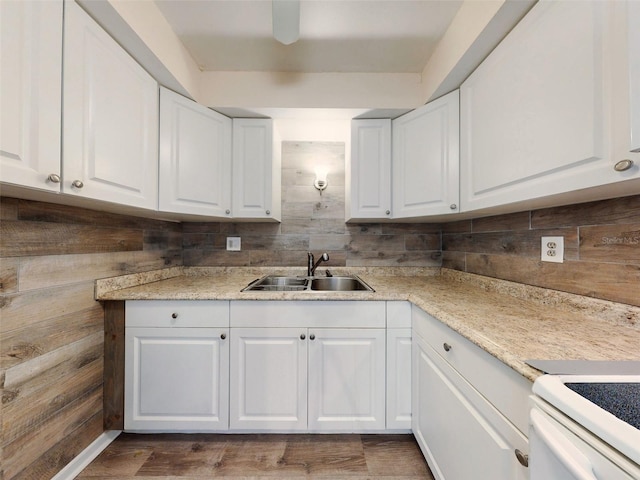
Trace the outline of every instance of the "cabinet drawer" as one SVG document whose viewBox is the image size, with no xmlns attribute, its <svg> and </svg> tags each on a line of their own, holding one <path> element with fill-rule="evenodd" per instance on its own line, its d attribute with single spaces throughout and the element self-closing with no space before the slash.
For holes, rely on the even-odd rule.
<svg viewBox="0 0 640 480">
<path fill-rule="evenodd" d="M 418 335 L 483 395 L 490 402 L 522 432 L 526 434 L 528 427 L 528 397 L 531 393 L 532 383 L 499 360 L 416 306 L 412 306 L 412 326 L 414 334 Z M 445 350 L 445 343 L 450 350 Z"/>
<path fill-rule="evenodd" d="M 229 327 L 229 301 L 189 300 L 180 301 L 168 300 L 138 300 L 126 302 L 125 318 L 127 327 Z"/>
</svg>

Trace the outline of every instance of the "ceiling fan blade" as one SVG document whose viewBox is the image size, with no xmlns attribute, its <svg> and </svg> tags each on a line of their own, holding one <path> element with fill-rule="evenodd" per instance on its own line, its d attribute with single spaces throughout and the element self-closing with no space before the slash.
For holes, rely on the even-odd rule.
<svg viewBox="0 0 640 480">
<path fill-rule="evenodd" d="M 291 44 L 295 42 L 299 39 L 300 9 L 300 0 L 272 0 L 272 26 L 274 38 L 285 45 Z"/>
</svg>

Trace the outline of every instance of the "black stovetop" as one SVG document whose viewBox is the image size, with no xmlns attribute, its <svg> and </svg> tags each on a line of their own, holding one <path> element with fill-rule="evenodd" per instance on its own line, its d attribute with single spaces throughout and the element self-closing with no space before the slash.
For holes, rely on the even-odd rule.
<svg viewBox="0 0 640 480">
<path fill-rule="evenodd" d="M 627 423 L 640 430 L 640 383 L 564 383 L 568 388 Z"/>
</svg>

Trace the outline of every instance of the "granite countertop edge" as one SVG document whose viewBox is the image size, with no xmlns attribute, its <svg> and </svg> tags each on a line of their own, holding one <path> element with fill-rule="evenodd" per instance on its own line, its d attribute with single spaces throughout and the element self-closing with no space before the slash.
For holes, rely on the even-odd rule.
<svg viewBox="0 0 640 480">
<path fill-rule="evenodd" d="M 285 301 L 304 300 L 348 300 L 409 301 L 457 332 L 532 382 L 543 373 L 525 364 L 526 359 L 640 360 L 637 346 L 640 342 L 640 307 L 631 306 L 442 268 L 428 267 L 395 267 L 331 268 L 335 275 L 350 273 L 360 275 L 376 292 L 240 292 L 248 283 L 267 273 L 280 273 L 290 275 L 305 275 L 300 269 L 271 267 L 252 268 L 240 267 L 172 267 L 165 269 L 96 280 L 95 295 L 97 300 L 277 300 Z"/>
</svg>

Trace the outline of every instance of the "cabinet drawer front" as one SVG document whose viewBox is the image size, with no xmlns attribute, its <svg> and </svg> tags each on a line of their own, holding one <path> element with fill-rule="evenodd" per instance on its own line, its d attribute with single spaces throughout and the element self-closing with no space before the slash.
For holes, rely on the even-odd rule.
<svg viewBox="0 0 640 480">
<path fill-rule="evenodd" d="M 290 327 L 311 328 L 315 327 L 336 328 L 384 328 L 386 324 L 386 310 L 384 301 L 261 301 L 232 301 L 230 306 L 231 326 L 236 327 Z"/>
<path fill-rule="evenodd" d="M 418 335 L 483 395 L 522 432 L 526 434 L 528 427 L 528 410 L 527 405 L 528 397 L 531 393 L 532 383 L 496 358 L 422 310 L 418 307 L 412 306 L 412 326 L 414 334 Z"/>
<path fill-rule="evenodd" d="M 183 301 L 155 300 L 126 301 L 125 319 L 127 327 L 229 327 L 229 301 L 221 301 L 187 300 Z"/>
</svg>

